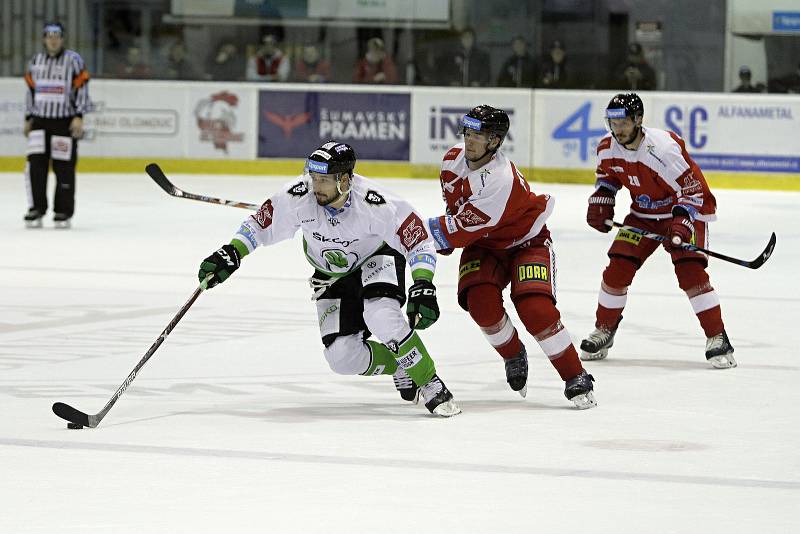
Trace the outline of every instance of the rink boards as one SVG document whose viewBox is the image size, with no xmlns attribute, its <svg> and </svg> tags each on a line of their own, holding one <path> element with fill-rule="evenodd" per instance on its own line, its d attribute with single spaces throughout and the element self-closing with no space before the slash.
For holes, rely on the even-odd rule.
<svg viewBox="0 0 800 534">
<path fill-rule="evenodd" d="M 139 172 L 148 161 L 156 160 L 172 172 L 282 175 L 300 172 L 304 153 L 333 137 L 350 143 L 358 150 L 361 173 L 374 176 L 437 177 L 441 155 L 459 140 L 460 117 L 475 104 L 485 103 L 507 110 L 513 126 L 502 148 L 536 181 L 592 183 L 597 143 L 607 132 L 602 113 L 613 91 L 564 91 L 509 89 L 460 89 L 395 86 L 383 88 L 343 85 L 253 84 L 238 83 L 92 80 L 90 93 L 96 110 L 85 117 L 86 135 L 80 146 L 81 172 Z M 800 99 L 786 95 L 643 92 L 647 125 L 673 130 L 684 138 L 688 150 L 708 175 L 713 185 L 722 187 L 800 190 Z M 22 132 L 25 84 L 21 79 L 0 78 L 0 170 L 17 171 L 23 167 L 26 142 Z"/>
</svg>

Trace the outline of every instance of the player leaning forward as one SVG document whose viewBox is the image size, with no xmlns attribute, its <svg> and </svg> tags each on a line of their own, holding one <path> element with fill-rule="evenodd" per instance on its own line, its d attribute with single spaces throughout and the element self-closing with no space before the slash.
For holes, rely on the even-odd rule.
<svg viewBox="0 0 800 534">
<path fill-rule="evenodd" d="M 213 273 L 208 285 L 212 287 L 228 278 L 239 266 L 242 258 L 260 246 L 267 246 L 293 237 L 299 228 L 303 233 L 305 254 L 315 271 L 310 280 L 316 302 L 324 354 L 332 370 L 340 374 L 365 375 L 391 374 L 403 399 L 416 402 L 420 391 L 429 412 L 446 417 L 461 413 L 451 393 L 437 375 L 433 361 L 416 331 L 430 326 L 439 316 L 433 277 L 436 265 L 435 248 L 417 212 L 406 202 L 387 193 L 375 182 L 353 173 L 357 156 L 350 145 L 330 141 L 314 151 L 307 160 L 307 173 L 267 200 L 256 213 L 245 220 L 229 244 L 223 246 L 202 262 L 199 274 L 201 280 Z M 405 262 L 410 265 L 413 283 L 408 292 L 408 323 L 401 307 L 405 301 Z M 371 332 L 380 342 L 368 339 Z"/>
<path fill-rule="evenodd" d="M 706 358 L 714 368 L 731 368 L 737 365 L 722 320 L 719 299 L 710 282 L 706 269 L 708 261 L 704 254 L 679 247 L 683 242 L 706 248 L 708 236 L 708 222 L 715 219 L 716 202 L 700 169 L 687 152 L 683 140 L 670 131 L 642 127 L 644 108 L 641 99 L 635 93 L 617 94 L 607 106 L 606 117 L 611 132 L 599 142 L 597 151 L 596 192 L 590 196 L 587 217 L 588 224 L 601 232 L 607 232 L 612 228 L 604 222 L 613 218 L 616 192 L 623 187 L 629 190 L 632 201 L 630 213 L 624 219 L 625 224 L 670 237 L 664 245 L 671 257 L 680 288 L 684 290 L 706 336 Z M 596 314 L 596 329 L 581 344 L 582 360 L 604 359 L 612 345 L 626 303 L 628 290 L 638 269 L 659 246 L 658 242 L 621 229 L 608 252 L 611 261 L 603 273 Z"/>
<path fill-rule="evenodd" d="M 565 396 L 581 409 L 595 407 L 592 378 L 583 368 L 568 332 L 561 322 L 555 295 L 555 261 L 549 231 L 545 224 L 555 204 L 552 196 L 533 194 L 525 178 L 500 149 L 510 126 L 508 115 L 503 110 L 484 105 L 473 109 L 462 118 L 464 142 L 454 146 L 443 157 L 440 180 L 447 209 L 445 215 L 429 219 L 429 225 L 438 249 L 444 253 L 455 248 L 464 248 L 459 262 L 458 301 L 478 325 L 489 342 L 504 360 L 507 381 L 512 389 L 525 396 L 528 373 L 527 352 L 503 306 L 502 290 L 511 283 L 511 298 L 521 320 L 565 382 Z"/>
</svg>

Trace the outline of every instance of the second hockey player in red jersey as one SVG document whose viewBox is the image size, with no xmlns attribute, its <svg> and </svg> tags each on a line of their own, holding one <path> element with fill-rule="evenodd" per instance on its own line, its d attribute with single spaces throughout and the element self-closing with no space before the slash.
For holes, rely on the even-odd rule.
<svg viewBox="0 0 800 534">
<path fill-rule="evenodd" d="M 683 242 L 707 248 L 708 222 L 715 220 L 716 202 L 700 169 L 688 154 L 683 140 L 672 132 L 641 126 L 645 107 L 637 94 L 617 94 L 606 107 L 606 118 L 611 132 L 598 143 L 595 193 L 590 196 L 587 217 L 588 224 L 599 231 L 608 232 L 611 228 L 605 221 L 613 219 L 616 193 L 623 187 L 629 190 L 632 202 L 630 212 L 624 219 L 624 224 L 667 236 L 665 248 L 671 257 L 680 288 L 684 290 L 707 338 L 705 357 L 714 368 L 736 368 L 733 350 L 724 328 L 718 296 L 711 285 L 706 269 L 707 257 L 702 253 L 681 248 Z M 657 242 L 621 228 L 608 252 L 611 261 L 603 273 L 596 314 L 596 328 L 581 344 L 583 360 L 597 360 L 605 358 L 612 345 L 626 303 L 628 290 L 638 269 L 659 246 Z"/>
<path fill-rule="evenodd" d="M 595 407 L 592 376 L 586 373 L 555 305 L 555 263 L 549 231 L 544 223 L 553 210 L 553 197 L 533 193 L 520 171 L 499 149 L 509 131 L 509 117 L 503 110 L 484 105 L 473 109 L 462 119 L 464 142 L 454 146 L 444 155 L 440 178 L 447 210 L 445 215 L 429 219 L 430 229 L 438 251 L 446 253 L 456 248 L 464 248 L 459 263 L 458 302 L 479 326 L 489 342 L 504 360 L 507 383 L 524 397 L 527 390 L 528 363 L 526 350 L 503 306 L 502 290 L 511 283 L 511 297 L 520 318 L 565 382 L 565 396 L 581 409 Z"/>
</svg>

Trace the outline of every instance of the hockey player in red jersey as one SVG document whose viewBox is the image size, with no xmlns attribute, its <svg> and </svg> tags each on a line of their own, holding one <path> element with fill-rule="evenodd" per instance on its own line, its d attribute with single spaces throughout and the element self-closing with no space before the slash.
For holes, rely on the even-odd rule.
<svg viewBox="0 0 800 534">
<path fill-rule="evenodd" d="M 706 336 L 706 358 L 713 367 L 722 369 L 736 367 L 733 350 L 724 328 L 718 296 L 711 285 L 706 269 L 707 257 L 702 253 L 681 248 L 683 242 L 707 248 L 708 222 L 715 220 L 716 202 L 699 167 L 688 154 L 683 140 L 673 132 L 641 126 L 645 107 L 637 94 L 617 94 L 607 105 L 606 116 L 610 132 L 598 144 L 595 192 L 590 196 L 587 217 L 588 224 L 602 233 L 612 229 L 605 221 L 613 219 L 616 193 L 623 187 L 628 189 L 632 200 L 630 212 L 624 219 L 624 224 L 668 236 L 664 246 L 671 257 L 680 288 L 684 290 Z M 638 269 L 659 246 L 658 242 L 621 229 L 608 252 L 610 262 L 603 274 L 596 315 L 596 328 L 581 344 L 582 360 L 598 360 L 606 357 L 622 317 L 628 290 Z"/>
<path fill-rule="evenodd" d="M 524 397 L 527 391 L 528 366 L 526 350 L 503 305 L 502 290 L 511 283 L 511 297 L 520 318 L 565 382 L 565 396 L 581 409 L 594 407 L 593 377 L 585 371 L 555 305 L 555 263 L 549 231 L 544 223 L 553 210 L 553 197 L 533 193 L 521 172 L 499 149 L 509 129 L 509 118 L 505 111 L 483 105 L 474 108 L 462 118 L 464 142 L 454 146 L 444 155 L 440 177 L 447 214 L 429 219 L 429 225 L 438 251 L 448 253 L 455 248 L 463 248 L 459 267 L 458 302 L 478 325 L 489 342 L 504 360 L 507 381 L 512 389 Z"/>
</svg>

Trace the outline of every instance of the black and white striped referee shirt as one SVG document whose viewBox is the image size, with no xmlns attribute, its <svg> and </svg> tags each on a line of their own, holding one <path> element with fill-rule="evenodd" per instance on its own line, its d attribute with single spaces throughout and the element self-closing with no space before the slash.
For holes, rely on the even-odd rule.
<svg viewBox="0 0 800 534">
<path fill-rule="evenodd" d="M 77 52 L 64 48 L 57 56 L 51 56 L 45 52 L 36 53 L 30 61 L 24 78 L 28 87 L 26 95 L 26 119 L 32 116 L 43 118 L 64 118 L 76 116 L 82 117 L 84 113 L 90 111 L 90 101 L 88 91 L 89 74 L 81 57 Z"/>
</svg>

